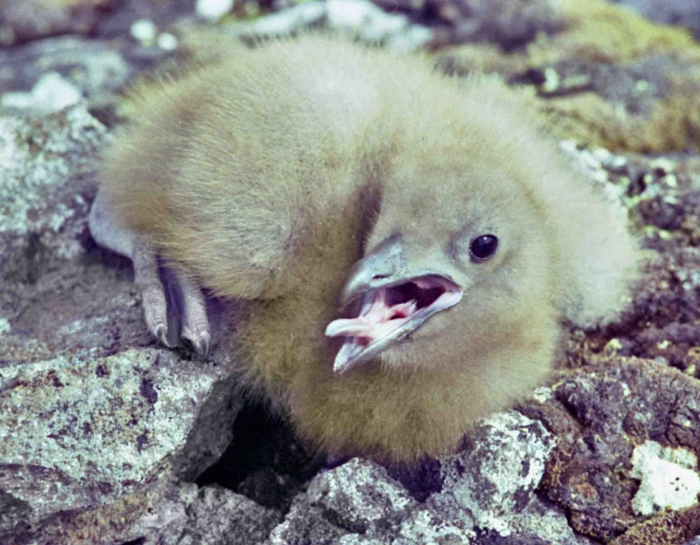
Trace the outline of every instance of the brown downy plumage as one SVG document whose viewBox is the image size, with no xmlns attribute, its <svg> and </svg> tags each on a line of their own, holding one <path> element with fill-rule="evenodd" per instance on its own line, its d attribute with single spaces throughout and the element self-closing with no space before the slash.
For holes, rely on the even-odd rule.
<svg viewBox="0 0 700 545">
<path fill-rule="evenodd" d="M 289 411 L 301 435 L 330 452 L 346 455 L 361 454 L 389 461 L 407 461 L 448 451 L 477 419 L 526 395 L 548 375 L 562 316 L 588 327 L 613 318 L 620 309 L 636 269 L 636 248 L 617 212 L 560 158 L 556 144 L 540 132 L 522 101 L 496 81 L 484 78 L 460 80 L 436 74 L 427 59 L 399 56 L 321 36 L 307 36 L 295 41 L 281 41 L 232 52 L 227 58 L 168 81 L 144 85 L 134 93 L 130 123 L 120 130 L 104 158 L 100 196 L 114 221 L 154 247 L 184 277 L 223 296 L 250 300 L 248 318 L 231 326 L 246 348 L 246 366 Z"/>
</svg>

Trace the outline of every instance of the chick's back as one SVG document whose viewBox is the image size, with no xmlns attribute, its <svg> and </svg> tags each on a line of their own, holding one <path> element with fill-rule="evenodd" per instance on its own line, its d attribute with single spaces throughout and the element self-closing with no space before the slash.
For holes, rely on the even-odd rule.
<svg viewBox="0 0 700 545">
<path fill-rule="evenodd" d="M 366 81 L 376 58 L 345 43 L 310 39 L 297 47 L 283 41 L 254 50 L 241 50 L 222 61 L 173 77 L 166 76 L 138 87 L 131 92 L 130 121 L 116 136 L 116 144 L 106 152 L 101 172 L 103 188 L 124 223 L 138 232 L 148 233 L 169 259 L 183 264 L 219 294 L 240 297 L 272 297 L 284 289 L 280 271 L 288 278 L 317 222 L 343 212 L 363 183 L 361 170 L 367 171 L 367 130 L 382 108 L 374 81 Z"/>
</svg>

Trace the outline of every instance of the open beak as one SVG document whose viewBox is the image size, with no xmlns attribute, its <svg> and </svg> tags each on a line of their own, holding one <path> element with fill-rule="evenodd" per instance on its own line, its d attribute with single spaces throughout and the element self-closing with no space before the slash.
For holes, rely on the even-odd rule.
<svg viewBox="0 0 700 545">
<path fill-rule="evenodd" d="M 400 237 L 392 236 L 352 267 L 340 291 L 338 306 L 342 308 L 360 297 L 359 315 L 355 318 L 335 320 L 328 325 L 325 334 L 330 337 L 346 337 L 345 341 L 336 357 L 333 370 L 339 374 L 373 358 L 386 349 L 403 339 L 422 326 L 430 317 L 455 305 L 461 300 L 463 293 L 460 287 L 445 274 L 429 270 L 411 271 L 406 264 Z"/>
</svg>

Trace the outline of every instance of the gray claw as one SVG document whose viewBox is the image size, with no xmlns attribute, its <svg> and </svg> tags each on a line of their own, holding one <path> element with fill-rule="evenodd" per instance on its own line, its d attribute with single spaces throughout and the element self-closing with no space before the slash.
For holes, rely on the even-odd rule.
<svg viewBox="0 0 700 545">
<path fill-rule="evenodd" d="M 198 355 L 202 356 L 203 358 L 207 358 L 209 354 L 210 348 L 210 341 L 209 337 L 203 337 L 199 342 L 196 348 Z"/>
<path fill-rule="evenodd" d="M 198 357 L 205 359 L 208 357 L 210 349 L 210 336 L 207 332 L 203 332 L 183 336 L 191 345 Z"/>
<path fill-rule="evenodd" d="M 155 331 L 155 336 L 159 343 L 163 344 L 167 346 L 168 345 L 167 338 L 167 329 L 165 325 L 162 324 L 158 326 L 157 327 Z"/>
</svg>

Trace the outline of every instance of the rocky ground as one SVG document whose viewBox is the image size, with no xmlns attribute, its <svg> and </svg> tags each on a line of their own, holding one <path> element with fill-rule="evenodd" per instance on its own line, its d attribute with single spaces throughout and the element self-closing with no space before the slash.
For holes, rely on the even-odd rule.
<svg viewBox="0 0 700 545">
<path fill-rule="evenodd" d="M 626 8 L 596 0 L 386 0 L 271 1 L 6 0 L 0 7 L 0 540 L 4 544 L 402 544 L 649 544 L 700 544 L 700 154 L 700 49 L 691 34 L 699 35 L 700 2 L 622 1 Z M 158 63 L 194 57 L 223 35 L 250 43 L 256 36 L 284 34 L 312 26 L 353 33 L 398 51 L 429 50 L 438 68 L 462 76 L 481 69 L 498 73 L 548 114 L 563 151 L 594 183 L 604 185 L 614 206 L 623 206 L 647 253 L 643 274 L 630 306 L 618 322 L 598 331 L 567 329 L 554 378 L 514 411 L 493 415 L 467 436 L 459 453 L 412 467 L 385 468 L 365 459 L 327 461 L 298 444 L 284 420 L 242 400 L 245 381 L 230 358 L 216 351 L 208 362 L 194 361 L 186 351 L 162 349 L 147 335 L 129 262 L 94 246 L 85 222 L 95 192 L 94 167 L 100 150 L 121 118 L 118 93 L 138 74 Z M 236 314 L 231 302 L 212 300 L 210 311 L 219 327 Z M 662 26 L 636 14 L 632 10 L 679 27 Z"/>
</svg>

